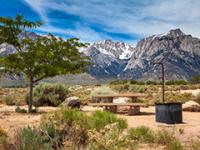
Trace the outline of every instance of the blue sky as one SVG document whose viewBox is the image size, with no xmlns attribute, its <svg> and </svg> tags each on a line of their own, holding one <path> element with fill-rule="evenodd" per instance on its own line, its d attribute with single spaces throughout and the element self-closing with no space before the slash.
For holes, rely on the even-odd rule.
<svg viewBox="0 0 200 150">
<path fill-rule="evenodd" d="M 37 33 L 44 34 L 50 32 L 56 35 L 67 38 L 72 37 L 78 37 L 82 41 L 89 42 L 93 42 L 107 39 L 111 39 L 117 41 L 124 41 L 134 45 L 140 39 L 150 35 L 168 32 L 170 29 L 179 28 L 187 34 L 191 34 L 197 37 L 200 37 L 200 0 L 0 0 L 1 3 L 0 8 L 0 16 L 8 16 L 13 17 L 17 14 L 22 13 L 27 19 L 34 20 L 42 20 L 46 24 L 36 30 Z"/>
</svg>

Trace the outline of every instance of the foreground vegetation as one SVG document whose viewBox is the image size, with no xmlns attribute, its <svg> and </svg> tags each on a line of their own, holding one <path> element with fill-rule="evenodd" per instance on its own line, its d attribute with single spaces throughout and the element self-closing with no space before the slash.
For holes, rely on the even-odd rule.
<svg viewBox="0 0 200 150">
<path fill-rule="evenodd" d="M 143 102 L 153 106 L 155 102 L 159 102 L 161 97 L 161 85 L 145 85 L 125 84 L 105 85 L 99 86 L 101 85 L 95 86 L 71 86 L 71 87 L 58 83 L 54 84 L 46 83 L 39 83 L 33 90 L 33 105 L 37 107 L 42 106 L 59 106 L 66 98 L 71 96 L 75 96 L 79 98 L 82 105 L 85 105 L 91 101 L 93 96 L 101 94 L 127 93 L 144 93 L 149 96 L 142 98 L 138 99 L 138 102 Z M 184 103 L 191 100 L 200 103 L 200 93 L 195 96 L 191 93 L 180 93 L 180 90 L 184 90 L 186 89 L 190 90 L 195 89 L 200 89 L 200 84 L 196 84 L 194 85 L 191 84 L 187 85 L 166 85 L 166 102 L 179 102 Z M 19 106 L 28 104 L 28 90 L 25 88 L 0 88 L 0 102 L 9 105 L 14 105 Z"/>
<path fill-rule="evenodd" d="M 96 111 L 90 114 L 87 114 L 76 109 L 69 108 L 65 107 L 61 107 L 59 110 L 42 115 L 41 121 L 39 126 L 31 127 L 25 127 L 20 129 L 15 133 L 12 141 L 8 140 L 6 132 L 0 129 L 0 149 L 7 150 L 11 149 L 14 150 L 60 150 L 64 149 L 75 150 L 126 150 L 124 149 L 130 150 L 139 149 L 146 145 L 146 147 L 156 147 L 160 149 L 173 150 L 185 150 L 189 149 L 194 150 L 198 150 L 200 145 L 199 144 L 199 139 L 194 139 L 190 142 L 186 144 L 182 144 L 175 136 L 175 131 L 177 132 L 175 128 L 171 129 L 165 129 L 153 130 L 146 126 L 139 126 L 135 128 L 128 128 L 126 120 L 118 117 L 116 115 L 109 112 Z M 179 130 L 179 134 L 184 134 L 184 130 Z"/>
</svg>

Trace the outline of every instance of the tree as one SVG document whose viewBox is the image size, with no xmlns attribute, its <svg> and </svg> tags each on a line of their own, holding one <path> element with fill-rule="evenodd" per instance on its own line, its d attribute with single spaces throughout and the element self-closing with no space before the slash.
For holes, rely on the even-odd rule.
<svg viewBox="0 0 200 150">
<path fill-rule="evenodd" d="M 17 49 L 15 50 L 21 51 L 22 49 L 19 37 L 20 34 L 25 31 L 25 30 L 34 28 L 38 27 L 42 25 L 42 23 L 43 22 L 39 21 L 32 22 L 25 19 L 24 18 L 22 15 L 17 15 L 14 19 L 6 17 L 0 17 L 0 44 L 5 43 L 7 43 L 12 45 Z"/>
<path fill-rule="evenodd" d="M 86 67 L 89 63 L 88 58 L 79 53 L 78 48 L 85 46 L 85 44 L 79 42 L 79 40 L 75 38 L 71 39 L 65 40 L 61 38 L 57 38 L 51 34 L 47 36 L 39 37 L 33 40 L 33 39 L 26 38 L 22 39 L 18 39 L 19 36 L 15 35 L 16 39 L 13 43 L 18 46 L 18 52 L 14 54 L 9 55 L 5 57 L 0 58 L 0 62 L 3 67 L 5 72 L 13 73 L 18 74 L 22 74 L 28 79 L 30 92 L 29 93 L 29 112 L 32 112 L 32 93 L 34 84 L 47 77 L 52 77 L 56 75 L 72 73 L 78 73 L 83 72 Z M 11 38 L 7 34 L 6 33 L 7 39 Z M 13 23 L 16 24 L 16 22 Z"/>
</svg>

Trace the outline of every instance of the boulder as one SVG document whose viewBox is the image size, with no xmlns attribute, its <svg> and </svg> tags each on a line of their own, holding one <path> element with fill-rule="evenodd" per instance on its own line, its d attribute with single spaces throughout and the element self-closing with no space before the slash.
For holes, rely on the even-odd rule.
<svg viewBox="0 0 200 150">
<path fill-rule="evenodd" d="M 183 109 L 183 111 L 187 111 L 196 112 L 200 112 L 200 106 L 197 102 L 191 101 L 187 101 L 189 102 L 184 103 L 182 107 Z"/>
<path fill-rule="evenodd" d="M 115 99 L 114 98 L 113 103 L 127 103 L 129 99 L 130 98 L 124 97 L 120 97 Z"/>
<path fill-rule="evenodd" d="M 63 103 L 64 106 L 68 106 L 74 108 L 80 108 L 80 101 L 78 97 L 72 96 L 74 97 L 70 97 L 66 98 L 64 102 Z"/>
</svg>

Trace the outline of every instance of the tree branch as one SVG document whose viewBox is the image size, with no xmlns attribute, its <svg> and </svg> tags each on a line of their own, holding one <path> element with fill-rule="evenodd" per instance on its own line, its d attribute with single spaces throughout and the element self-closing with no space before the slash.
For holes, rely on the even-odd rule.
<svg viewBox="0 0 200 150">
<path fill-rule="evenodd" d="M 32 82 L 35 83 L 43 79 L 44 77 L 45 79 L 45 76 L 41 76 L 43 77 L 37 79 Z"/>
</svg>

